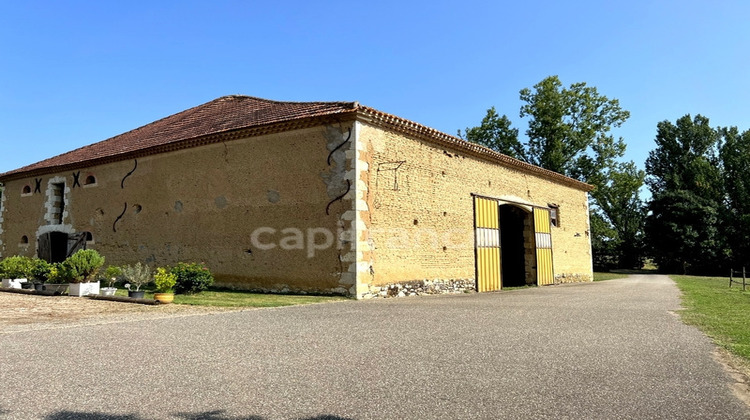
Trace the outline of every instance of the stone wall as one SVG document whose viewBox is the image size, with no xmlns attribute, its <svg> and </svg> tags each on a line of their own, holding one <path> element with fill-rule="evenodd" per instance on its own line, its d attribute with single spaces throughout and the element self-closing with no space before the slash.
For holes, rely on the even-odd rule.
<svg viewBox="0 0 750 420">
<path fill-rule="evenodd" d="M 6 182 L 5 188 L 0 239 L 4 247 L 2 255 L 36 255 L 36 237 L 45 231 L 91 232 L 93 237 L 88 246 L 104 254 L 107 264 L 122 264 L 140 261 L 152 265 L 166 265 L 181 261 L 205 262 L 214 273 L 219 284 L 231 287 L 279 292 L 283 291 L 349 294 L 354 292 L 355 277 L 345 275 L 347 268 L 343 258 L 355 248 L 350 241 L 339 240 L 355 221 L 343 215 L 354 208 L 353 168 L 351 154 L 356 144 L 351 134 L 352 123 L 302 129 L 229 141 L 90 167 L 82 167 L 62 173 L 54 173 Z M 50 196 L 53 183 L 64 183 L 64 197 Z M 56 222 L 59 199 L 65 199 L 61 225 Z M 30 243 L 23 246 L 19 241 L 25 235 Z M 95 178 L 95 183 L 85 184 L 87 177 Z M 25 186 L 30 186 L 31 194 L 22 193 Z"/>
<path fill-rule="evenodd" d="M 552 228 L 554 271 L 560 280 L 575 279 L 581 281 L 592 281 L 591 253 L 587 197 L 586 191 L 517 169 L 482 159 L 426 141 L 363 123 L 359 139 L 366 145 L 369 169 L 367 183 L 370 187 L 365 201 L 369 209 L 367 224 L 369 242 L 372 249 L 369 280 L 373 286 L 383 286 L 421 279 L 463 279 L 474 278 L 473 193 L 527 206 L 559 206 L 560 225 Z"/>
</svg>

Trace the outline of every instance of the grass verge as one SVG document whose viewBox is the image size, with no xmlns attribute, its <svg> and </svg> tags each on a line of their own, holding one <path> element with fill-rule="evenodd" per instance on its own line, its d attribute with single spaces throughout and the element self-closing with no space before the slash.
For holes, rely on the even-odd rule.
<svg viewBox="0 0 750 420">
<path fill-rule="evenodd" d="M 263 294 L 221 289 L 214 289 L 191 295 L 175 295 L 174 304 L 194 305 L 199 306 L 230 307 L 275 307 L 346 300 L 346 297 L 334 296 L 290 295 Z M 127 290 L 123 289 L 118 289 L 115 296 L 128 296 Z M 144 298 L 153 299 L 153 290 L 146 290 Z"/>
<path fill-rule="evenodd" d="M 625 274 L 620 273 L 602 272 L 594 272 L 593 279 L 595 282 L 599 281 L 603 281 L 623 278 L 628 276 Z"/>
<path fill-rule="evenodd" d="M 174 303 L 190 305 L 231 307 L 273 307 L 315 303 L 319 303 L 346 300 L 346 298 L 337 296 L 286 295 L 252 293 L 226 290 L 219 290 L 215 291 L 206 291 L 192 295 L 176 295 Z"/>
<path fill-rule="evenodd" d="M 741 288 L 736 285 L 729 289 L 728 278 L 672 275 L 670 277 L 675 281 L 682 292 L 682 303 L 684 307 L 680 314 L 684 322 L 697 327 L 714 340 L 721 347 L 742 358 L 750 363 L 750 291 L 742 292 Z"/>
</svg>

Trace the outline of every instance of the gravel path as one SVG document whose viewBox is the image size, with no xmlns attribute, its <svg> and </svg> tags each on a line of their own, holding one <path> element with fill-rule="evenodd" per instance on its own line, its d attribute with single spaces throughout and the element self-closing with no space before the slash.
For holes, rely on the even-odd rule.
<svg viewBox="0 0 750 420">
<path fill-rule="evenodd" d="M 402 419 L 407 418 L 486 419 L 750 419 L 748 408 L 734 395 L 730 387 L 737 385 L 714 358 L 716 347 L 696 329 L 682 324 L 673 311 L 679 309 L 679 293 L 670 279 L 662 276 L 633 276 L 628 279 L 470 295 L 420 297 L 337 303 L 153 319 L 17 333 L 0 334 L 3 362 L 0 371 L 0 414 L 8 419 L 219 419 Z"/>
<path fill-rule="evenodd" d="M 63 328 L 68 328 L 76 326 L 104 324 L 177 316 L 182 316 L 211 313 L 226 312 L 231 309 L 187 306 L 188 305 L 161 305 L 157 306 L 94 300 L 83 298 L 63 296 L 42 296 L 0 292 L 0 334 L 36 330 Z"/>
</svg>

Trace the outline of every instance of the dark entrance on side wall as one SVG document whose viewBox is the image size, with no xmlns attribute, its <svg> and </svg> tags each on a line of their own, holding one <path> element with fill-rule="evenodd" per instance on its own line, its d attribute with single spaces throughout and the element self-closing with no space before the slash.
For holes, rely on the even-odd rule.
<svg viewBox="0 0 750 420">
<path fill-rule="evenodd" d="M 38 238 L 38 257 L 48 262 L 54 263 L 63 261 L 68 257 L 80 249 L 86 249 L 86 244 L 87 232 L 83 232 L 72 234 L 56 231 L 41 234 Z"/>
<path fill-rule="evenodd" d="M 527 223 L 526 219 L 530 214 L 517 206 L 504 204 L 499 206 L 500 231 L 502 255 L 502 282 L 504 287 L 515 287 L 527 285 L 526 237 L 525 232 Z"/>
</svg>

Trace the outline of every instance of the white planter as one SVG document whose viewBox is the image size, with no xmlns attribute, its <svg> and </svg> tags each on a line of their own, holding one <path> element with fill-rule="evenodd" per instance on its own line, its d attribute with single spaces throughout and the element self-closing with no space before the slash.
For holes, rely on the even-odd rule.
<svg viewBox="0 0 750 420">
<path fill-rule="evenodd" d="M 81 283 L 70 283 L 68 292 L 69 296 L 75 296 L 80 297 L 90 295 L 98 295 L 100 291 L 100 283 L 98 280 L 97 282 Z"/>
<path fill-rule="evenodd" d="M 23 283 L 27 282 L 27 279 L 23 278 L 21 279 L 2 279 L 2 287 L 9 288 L 20 289 L 22 288 L 21 283 Z"/>
<path fill-rule="evenodd" d="M 117 288 L 115 287 L 105 287 L 100 289 L 101 291 L 101 295 L 104 296 L 114 296 L 117 290 Z"/>
</svg>

